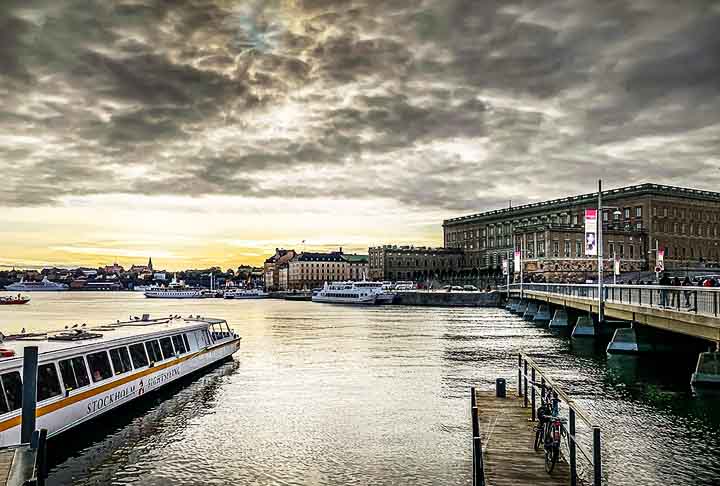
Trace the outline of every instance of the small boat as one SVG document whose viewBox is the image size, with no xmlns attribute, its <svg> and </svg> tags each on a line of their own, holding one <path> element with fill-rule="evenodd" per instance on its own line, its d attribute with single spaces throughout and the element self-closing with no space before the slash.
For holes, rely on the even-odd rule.
<svg viewBox="0 0 720 486">
<path fill-rule="evenodd" d="M 235 290 L 230 290 L 225 292 L 224 298 L 229 299 L 255 299 L 268 298 L 270 293 L 257 289 L 237 289 Z"/>
<path fill-rule="evenodd" d="M 97 326 L 51 332 L 38 336 L 31 344 L 38 347 L 37 398 L 37 427 L 48 429 L 48 437 L 55 436 L 89 420 L 102 419 L 103 414 L 114 413 L 116 408 L 130 402 L 145 400 L 148 393 L 230 357 L 239 350 L 241 339 L 222 319 L 171 316 L 163 319 L 146 318 Z M 19 445 L 22 399 L 22 371 L 24 347 L 28 344 L 21 339 L 28 335 L 23 332 L 18 336 L 3 336 L 0 354 L 0 447 Z"/>
<path fill-rule="evenodd" d="M 19 305 L 26 304 L 31 301 L 30 297 L 22 296 L 19 293 L 16 297 L 10 296 L 6 296 L 0 297 L 0 305 Z"/>
</svg>

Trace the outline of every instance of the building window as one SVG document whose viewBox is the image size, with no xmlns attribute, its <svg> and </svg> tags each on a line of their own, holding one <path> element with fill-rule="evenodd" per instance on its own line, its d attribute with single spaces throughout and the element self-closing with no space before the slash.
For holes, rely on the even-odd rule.
<svg viewBox="0 0 720 486">
<path fill-rule="evenodd" d="M 618 247 L 619 250 L 618 255 L 619 253 L 620 258 L 624 258 L 624 245 L 620 244 Z"/>
<path fill-rule="evenodd" d="M 639 218 L 642 217 L 642 207 L 640 206 L 635 208 L 635 216 Z"/>
<path fill-rule="evenodd" d="M 607 222 L 608 220 L 608 213 L 607 211 L 603 211 L 603 213 L 602 217 L 604 222 Z"/>
<path fill-rule="evenodd" d="M 667 217 L 668 215 L 668 208 L 663 208 L 663 217 Z"/>
<path fill-rule="evenodd" d="M 652 216 L 655 217 L 657 216 L 657 207 L 653 207 L 652 210 Z"/>
<path fill-rule="evenodd" d="M 611 255 L 614 254 L 615 250 L 614 242 L 610 242 L 609 245 L 609 252 Z"/>
<path fill-rule="evenodd" d="M 628 247 L 629 251 L 629 258 L 632 259 L 634 258 L 634 245 L 631 245 Z"/>
<path fill-rule="evenodd" d="M 564 257 L 570 257 L 571 250 L 570 241 L 571 240 L 565 240 L 564 243 Z"/>
<path fill-rule="evenodd" d="M 578 215 L 576 214 L 575 213 L 572 217 L 572 223 L 573 225 L 577 225 L 578 223 Z"/>
<path fill-rule="evenodd" d="M 559 241 L 555 240 L 553 242 L 553 257 L 558 257 L 559 255 Z"/>
<path fill-rule="evenodd" d="M 641 231 L 643 228 L 642 222 L 638 222 L 637 221 L 636 226 L 637 231 Z"/>
<path fill-rule="evenodd" d="M 624 217 L 625 219 L 629 219 L 630 217 L 630 208 L 624 208 Z"/>
<path fill-rule="evenodd" d="M 583 256 L 582 242 L 580 240 L 576 240 L 576 249 L 575 253 L 576 257 L 580 257 Z"/>
</svg>

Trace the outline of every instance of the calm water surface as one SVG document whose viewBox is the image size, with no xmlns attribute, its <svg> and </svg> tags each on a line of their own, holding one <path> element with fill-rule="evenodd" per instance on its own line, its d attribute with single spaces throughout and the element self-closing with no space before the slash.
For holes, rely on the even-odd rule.
<svg viewBox="0 0 720 486">
<path fill-rule="evenodd" d="M 693 398 L 687 385 L 695 355 L 668 359 L 606 358 L 602 342 L 596 347 L 553 335 L 500 310 L 391 307 L 366 308 L 268 300 L 254 301 L 199 300 L 195 301 L 147 300 L 139 293 L 33 293 L 30 305 L 0 309 L 0 330 L 6 333 L 21 330 L 53 329 L 78 322 L 101 323 L 136 315 L 196 314 L 224 318 L 243 336 L 242 348 L 233 361 L 127 407 L 98 422 L 77 429 L 50 441 L 52 470 L 49 484 L 104 485 L 108 484 L 177 485 L 465 485 L 470 484 L 469 386 L 492 389 L 496 377 L 507 377 L 511 391 L 516 385 L 515 354 L 522 349 L 533 355 L 580 400 L 603 427 L 605 472 L 609 484 L 677 485 L 720 484 L 720 402 L 716 397 Z"/>
</svg>

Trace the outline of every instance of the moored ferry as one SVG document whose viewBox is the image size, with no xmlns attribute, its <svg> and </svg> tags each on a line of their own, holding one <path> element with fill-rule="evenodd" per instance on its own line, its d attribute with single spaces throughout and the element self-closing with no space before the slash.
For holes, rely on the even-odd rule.
<svg viewBox="0 0 720 486">
<path fill-rule="evenodd" d="M 43 334 L 25 334 L 6 336 L 0 347 L 0 388 L 0 446 L 20 444 L 23 348 L 28 345 L 38 346 L 37 401 L 37 428 L 47 428 L 49 437 L 56 435 L 99 416 L 133 400 L 142 400 L 147 393 L 201 369 L 228 358 L 239 349 L 241 338 L 230 328 L 225 320 L 194 317 L 184 319 L 177 317 L 152 320 L 145 316 L 141 319 L 87 328 L 78 328 Z"/>
<path fill-rule="evenodd" d="M 207 298 L 212 296 L 210 291 L 202 289 L 190 287 L 182 281 L 179 282 L 174 278 L 168 286 L 164 287 L 159 286 L 148 289 L 144 292 L 145 297 L 150 298 L 182 299 L 197 298 Z"/>
<path fill-rule="evenodd" d="M 229 299 L 257 299 L 268 298 L 270 294 L 269 293 L 259 289 L 234 289 L 225 291 L 224 298 Z"/>
<path fill-rule="evenodd" d="M 7 291 L 57 291 L 68 290 L 69 286 L 66 284 L 52 282 L 45 276 L 40 282 L 34 281 L 26 281 L 22 277 L 19 282 L 18 282 L 4 286 Z"/>
<path fill-rule="evenodd" d="M 341 282 L 325 283 L 322 289 L 314 291 L 311 299 L 313 302 L 351 304 L 375 304 L 388 303 L 392 302 L 394 296 L 385 292 L 381 282 L 360 281 L 360 282 L 349 281 L 347 282 Z"/>
</svg>

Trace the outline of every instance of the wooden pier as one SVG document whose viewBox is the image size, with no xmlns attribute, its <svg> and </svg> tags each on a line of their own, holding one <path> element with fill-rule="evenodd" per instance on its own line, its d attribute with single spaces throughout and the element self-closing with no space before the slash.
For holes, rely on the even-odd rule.
<svg viewBox="0 0 720 486">
<path fill-rule="evenodd" d="M 476 391 L 476 402 L 478 413 L 478 425 L 482 444 L 485 484 L 489 486 L 502 486 L 506 485 L 519 486 L 557 486 L 570 484 L 570 468 L 561 456 L 551 475 L 545 471 L 543 451 L 535 452 L 533 445 L 535 435 L 534 424 L 531 420 L 531 409 L 523 407 L 523 399 L 517 397 L 497 398 L 494 391 Z"/>
</svg>

